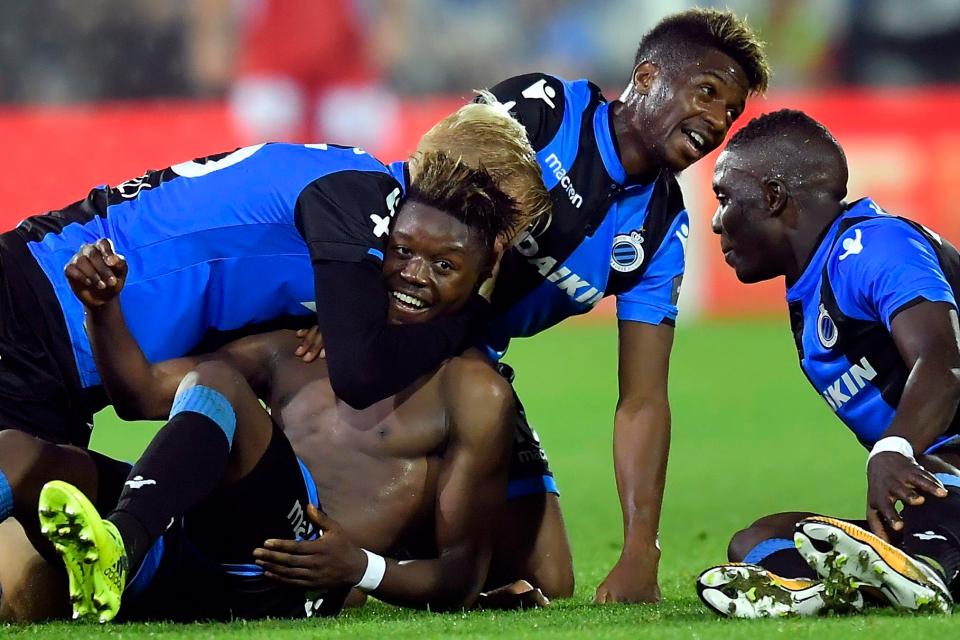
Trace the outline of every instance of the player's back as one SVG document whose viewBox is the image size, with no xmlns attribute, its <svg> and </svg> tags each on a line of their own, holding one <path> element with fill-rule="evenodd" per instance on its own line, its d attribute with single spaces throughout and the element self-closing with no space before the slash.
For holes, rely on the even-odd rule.
<svg viewBox="0 0 960 640">
<path fill-rule="evenodd" d="M 226 331 L 288 315 L 311 314 L 314 286 L 308 249 L 297 228 L 297 209 L 307 187 L 330 173 L 351 170 L 383 172 L 385 167 L 361 150 L 324 145 L 263 144 L 176 165 L 160 171 L 152 171 L 116 187 L 95 189 L 85 200 L 46 215 L 27 218 L 13 233 L 22 238 L 53 288 L 66 323 L 83 387 L 100 383 L 83 327 L 83 309 L 70 290 L 62 269 L 82 244 L 108 237 L 129 265 L 128 279 L 120 298 L 128 324 L 151 362 L 182 355 L 194 348 L 210 330 Z"/>
</svg>

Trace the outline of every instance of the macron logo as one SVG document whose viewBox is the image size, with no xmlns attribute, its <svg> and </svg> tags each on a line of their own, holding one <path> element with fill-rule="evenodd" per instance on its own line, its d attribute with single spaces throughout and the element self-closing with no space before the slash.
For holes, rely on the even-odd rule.
<svg viewBox="0 0 960 640">
<path fill-rule="evenodd" d="M 582 197 L 576 192 L 568 175 L 566 170 L 557 156 L 552 152 L 546 159 L 546 163 L 549 169 L 557 179 L 561 187 L 565 191 L 568 198 L 573 205 L 579 209 L 583 201 Z"/>
<path fill-rule="evenodd" d="M 138 475 L 132 479 L 125 482 L 125 486 L 129 486 L 133 489 L 139 489 L 145 486 L 150 485 L 157 485 L 156 481 L 152 479 L 144 479 L 142 476 Z"/>
<path fill-rule="evenodd" d="M 525 98 L 530 99 L 541 99 L 552 109 L 557 106 L 553 100 L 556 96 L 556 91 L 553 87 L 548 85 L 546 79 L 542 79 L 523 90 L 521 95 Z"/>
</svg>

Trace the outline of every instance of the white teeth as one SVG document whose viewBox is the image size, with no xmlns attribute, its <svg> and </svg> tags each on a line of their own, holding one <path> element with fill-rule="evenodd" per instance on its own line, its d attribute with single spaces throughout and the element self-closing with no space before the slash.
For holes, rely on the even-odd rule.
<svg viewBox="0 0 960 640">
<path fill-rule="evenodd" d="M 421 300 L 412 296 L 396 291 L 390 293 L 398 300 L 408 305 L 418 308 L 423 308 L 426 304 Z"/>
<path fill-rule="evenodd" d="M 704 137 L 698 133 L 694 131 L 690 131 L 688 134 L 689 136 L 695 143 L 698 148 L 702 148 L 705 144 L 706 141 Z"/>
</svg>

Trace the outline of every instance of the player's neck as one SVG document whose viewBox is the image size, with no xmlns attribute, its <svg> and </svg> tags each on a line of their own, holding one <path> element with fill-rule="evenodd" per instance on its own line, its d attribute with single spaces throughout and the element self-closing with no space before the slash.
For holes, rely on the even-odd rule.
<svg viewBox="0 0 960 640">
<path fill-rule="evenodd" d="M 791 238 L 792 254 L 793 258 L 785 271 L 785 275 L 788 286 L 797 281 L 804 272 L 813 256 L 824 240 L 833 223 L 842 212 L 843 208 L 842 203 L 818 203 L 817 207 L 810 207 L 797 210 L 794 214 L 801 223 Z"/>
<path fill-rule="evenodd" d="M 633 111 L 620 101 L 614 101 L 609 108 L 612 120 L 612 127 L 620 157 L 621 162 L 627 175 L 633 180 L 644 183 L 652 181 L 657 176 L 661 169 L 650 151 L 638 138 L 634 131 L 633 118 Z"/>
</svg>

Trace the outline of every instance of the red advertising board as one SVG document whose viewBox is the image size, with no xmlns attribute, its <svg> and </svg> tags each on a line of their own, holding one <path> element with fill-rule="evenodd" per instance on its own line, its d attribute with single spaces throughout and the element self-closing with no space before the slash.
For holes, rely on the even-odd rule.
<svg viewBox="0 0 960 640">
<path fill-rule="evenodd" d="M 249 143 L 234 126 L 225 105 L 214 102 L 155 102 L 151 103 L 122 103 L 65 108 L 29 107 L 0 109 L 0 138 L 6 143 L 0 162 L 0 226 L 8 228 L 27 215 L 55 208 L 81 198 L 94 185 L 117 182 L 193 157 L 219 152 Z M 846 91 L 780 94 L 753 102 L 741 125 L 752 115 L 785 107 L 802 109 L 828 126 L 846 150 L 851 169 L 850 199 L 870 195 L 889 211 L 913 217 L 955 241 L 960 239 L 960 123 L 960 90 L 922 90 Z M 711 316 L 782 312 L 783 284 L 739 285 L 722 260 L 716 240 L 709 231 L 709 220 L 714 204 L 709 185 L 715 154 L 690 170 L 694 192 L 686 195 L 694 223 L 692 234 L 703 234 L 690 248 L 703 253 L 690 262 L 699 265 L 689 276 L 703 279 L 696 307 Z M 398 111 L 389 136 L 372 152 L 387 161 L 403 157 L 413 149 L 420 134 L 464 101 L 459 97 L 439 97 L 406 101 Z"/>
</svg>

